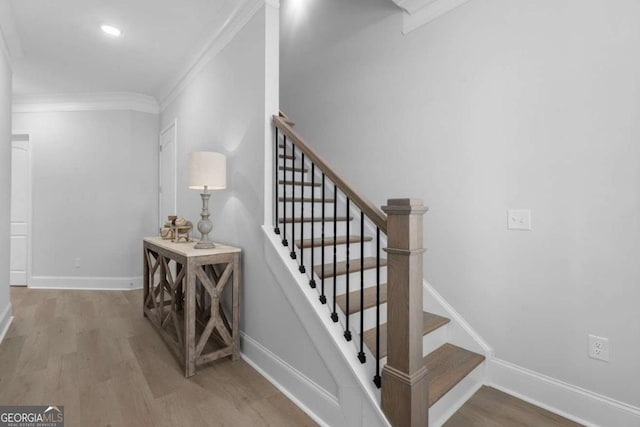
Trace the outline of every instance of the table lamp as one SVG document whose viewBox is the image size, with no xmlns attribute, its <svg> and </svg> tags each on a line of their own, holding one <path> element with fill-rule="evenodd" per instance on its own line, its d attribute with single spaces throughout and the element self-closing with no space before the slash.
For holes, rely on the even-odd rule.
<svg viewBox="0 0 640 427">
<path fill-rule="evenodd" d="M 196 249 L 208 249 L 215 248 L 215 244 L 209 239 L 209 234 L 212 229 L 212 224 L 208 207 L 210 195 L 209 190 L 217 190 L 226 188 L 226 158 L 224 154 L 213 152 L 193 152 L 189 154 L 188 166 L 189 176 L 189 188 L 201 190 L 202 206 L 201 218 L 197 225 L 198 230 L 201 234 L 201 239 L 195 246 Z"/>
</svg>

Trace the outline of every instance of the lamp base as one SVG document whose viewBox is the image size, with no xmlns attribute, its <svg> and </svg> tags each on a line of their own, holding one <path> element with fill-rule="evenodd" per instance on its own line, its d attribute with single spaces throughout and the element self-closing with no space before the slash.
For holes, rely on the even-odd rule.
<svg viewBox="0 0 640 427">
<path fill-rule="evenodd" d="M 208 192 L 207 186 L 204 186 L 204 191 L 201 195 L 202 201 L 202 207 L 201 218 L 198 223 L 197 227 L 201 234 L 201 238 L 199 242 L 193 247 L 196 249 L 212 249 L 216 247 L 214 243 L 209 238 L 209 234 L 213 227 L 213 225 L 210 219 L 210 215 L 208 207 L 210 195 Z"/>
<path fill-rule="evenodd" d="M 212 249 L 216 247 L 217 246 L 213 243 L 215 242 L 207 241 L 200 241 L 193 247 L 196 249 Z"/>
</svg>

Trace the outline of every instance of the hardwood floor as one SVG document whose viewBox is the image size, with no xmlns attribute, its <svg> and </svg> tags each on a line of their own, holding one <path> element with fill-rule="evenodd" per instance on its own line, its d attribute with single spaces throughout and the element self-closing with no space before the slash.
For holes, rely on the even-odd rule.
<svg viewBox="0 0 640 427">
<path fill-rule="evenodd" d="M 105 426 L 167 427 L 210 426 L 311 426 L 316 424 L 264 378 L 243 361 L 221 360 L 201 369 L 190 379 L 185 379 L 182 370 L 150 324 L 141 314 L 142 291 L 75 291 L 31 290 L 24 288 L 11 288 L 11 296 L 15 319 L 0 347 L 0 404 L 65 405 L 66 427 Z"/>
<path fill-rule="evenodd" d="M 490 387 L 484 386 L 477 392 L 445 423 L 443 427 L 578 427 L 582 425 L 530 404 L 510 395 Z"/>
</svg>

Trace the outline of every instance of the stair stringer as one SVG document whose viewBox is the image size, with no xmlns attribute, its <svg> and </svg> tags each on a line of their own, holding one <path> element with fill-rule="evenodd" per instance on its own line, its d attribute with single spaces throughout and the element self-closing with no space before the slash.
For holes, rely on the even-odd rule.
<svg viewBox="0 0 640 427">
<path fill-rule="evenodd" d="M 335 323 L 330 319 L 327 307 L 319 302 L 317 290 L 309 287 L 307 275 L 299 273 L 297 262 L 289 258 L 289 248 L 284 247 L 271 227 L 263 225 L 265 257 L 270 270 L 274 275 L 288 301 L 308 335 L 319 355 L 328 368 L 338 388 L 338 400 L 339 412 L 329 420 L 322 420 L 329 426 L 362 427 L 390 426 L 380 407 L 380 392 L 374 385 L 368 369 L 357 359 L 352 342 L 347 342 L 344 338 L 341 323 Z M 321 417 L 320 413 L 314 415 Z"/>
</svg>

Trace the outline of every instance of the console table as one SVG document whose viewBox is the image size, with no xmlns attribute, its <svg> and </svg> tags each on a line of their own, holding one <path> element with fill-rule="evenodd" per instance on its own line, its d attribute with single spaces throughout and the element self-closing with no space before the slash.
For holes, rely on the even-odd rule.
<svg viewBox="0 0 640 427">
<path fill-rule="evenodd" d="M 144 251 L 143 274 L 144 288 L 143 313 L 161 336 L 174 356 L 184 368 L 185 376 L 189 377 L 195 374 L 196 367 L 223 357 L 231 356 L 233 360 L 239 360 L 240 278 L 241 249 L 216 243 L 215 249 L 194 249 L 195 242 L 183 243 L 173 243 L 158 237 L 144 238 Z M 224 290 L 231 288 L 230 302 L 231 314 L 227 313 L 223 303 Z"/>
</svg>

